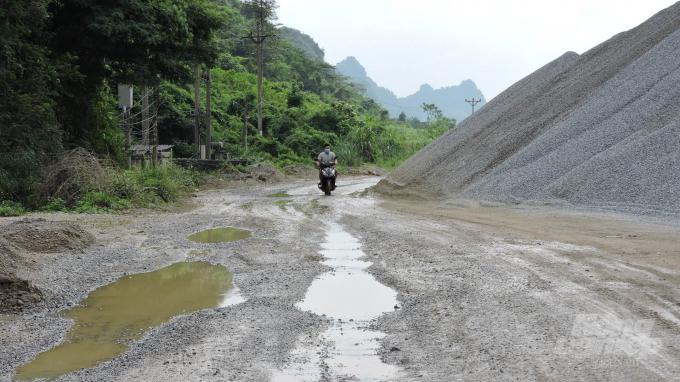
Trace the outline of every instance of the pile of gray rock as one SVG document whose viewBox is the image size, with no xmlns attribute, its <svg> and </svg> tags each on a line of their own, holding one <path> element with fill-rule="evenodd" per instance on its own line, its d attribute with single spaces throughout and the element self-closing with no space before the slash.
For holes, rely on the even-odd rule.
<svg viewBox="0 0 680 382">
<path fill-rule="evenodd" d="M 465 198 L 512 203 L 560 204 L 569 207 L 591 207 L 643 214 L 680 216 L 680 55 L 680 3 L 676 3 L 632 30 L 619 34 L 581 55 L 569 52 L 513 85 L 455 128 L 440 137 L 404 163 L 376 186 L 376 191 L 386 194 L 440 199 Z"/>
</svg>

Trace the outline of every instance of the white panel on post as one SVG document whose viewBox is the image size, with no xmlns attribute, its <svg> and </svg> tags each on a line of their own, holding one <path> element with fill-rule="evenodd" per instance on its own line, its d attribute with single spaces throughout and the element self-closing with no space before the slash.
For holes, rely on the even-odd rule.
<svg viewBox="0 0 680 382">
<path fill-rule="evenodd" d="M 133 87 L 130 85 L 118 85 L 119 108 L 131 109 L 133 105 Z"/>
</svg>

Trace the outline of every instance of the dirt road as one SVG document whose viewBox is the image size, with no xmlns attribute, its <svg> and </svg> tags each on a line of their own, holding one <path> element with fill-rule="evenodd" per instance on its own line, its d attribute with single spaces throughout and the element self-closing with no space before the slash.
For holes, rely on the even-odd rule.
<svg viewBox="0 0 680 382">
<path fill-rule="evenodd" d="M 257 187 L 233 188 L 197 193 L 195 207 L 186 212 L 116 216 L 50 215 L 40 216 L 53 221 L 71 221 L 95 235 L 97 242 L 83 252 L 43 256 L 39 265 L 16 272 L 46 292 L 48 304 L 18 316 L 0 316 L 0 380 L 10 381 L 16 368 L 65 340 L 71 322 L 54 314 L 81 301 L 88 293 L 125 275 L 149 272 L 181 261 L 207 261 L 228 267 L 241 298 L 237 304 L 176 316 L 161 326 L 150 328 L 142 339 L 134 341 L 123 354 L 91 368 L 62 375 L 61 380 L 78 381 L 104 380 L 315 381 L 594 380 L 680 380 L 680 225 L 613 215 L 572 213 L 540 207 L 524 208 L 385 200 L 362 191 L 378 182 L 378 177 L 344 178 L 335 195 L 325 198 L 311 181 Z M 250 238 L 229 243 L 205 244 L 185 240 L 192 233 L 218 227 L 234 227 L 252 231 Z M 356 305 L 344 300 L 341 291 L 356 297 Z"/>
</svg>

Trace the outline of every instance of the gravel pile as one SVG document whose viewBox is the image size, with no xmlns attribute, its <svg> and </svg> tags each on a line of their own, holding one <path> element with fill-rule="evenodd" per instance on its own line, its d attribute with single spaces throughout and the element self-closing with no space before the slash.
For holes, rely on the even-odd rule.
<svg viewBox="0 0 680 382">
<path fill-rule="evenodd" d="M 53 222 L 40 218 L 25 218 L 0 228 L 0 239 L 4 239 L 12 245 L 22 250 L 31 252 L 42 253 L 52 253 L 65 252 L 84 249 L 95 242 L 95 237 L 78 226 L 68 223 Z"/>
<path fill-rule="evenodd" d="M 247 172 L 251 175 L 251 177 L 261 181 L 270 182 L 281 182 L 286 180 L 285 175 L 279 171 L 276 167 L 269 163 L 257 163 L 259 164 L 250 165 L 246 167 Z"/>
<path fill-rule="evenodd" d="M 318 178 L 318 169 L 305 165 L 297 164 L 295 165 L 291 165 L 283 167 L 282 170 L 283 173 L 297 176 L 303 178 Z"/>
<path fill-rule="evenodd" d="M 680 105 L 677 90 L 680 79 L 680 64 L 677 59 L 680 48 L 680 2 L 631 30 L 618 35 L 579 56 L 571 51 L 517 83 L 495 98 L 475 114 L 419 152 L 394 171 L 376 187 L 377 191 L 393 195 L 444 198 L 462 197 L 513 203 L 559 203 L 567 206 L 604 208 L 637 213 L 680 215 L 680 146 L 677 141 L 680 130 Z"/>
<path fill-rule="evenodd" d="M 4 314 L 9 313 L 16 313 L 21 311 L 26 307 L 32 306 L 43 300 L 43 293 L 30 282 L 19 278 L 11 272 L 0 268 L 0 313 Z"/>
<path fill-rule="evenodd" d="M 54 253 L 80 251 L 94 243 L 95 239 L 93 235 L 70 223 L 51 222 L 41 218 L 25 218 L 0 227 L 0 313 L 16 313 L 33 307 L 45 299 L 44 292 L 30 281 L 17 276 L 15 272 L 25 272 L 39 266 L 43 261 L 46 253 Z"/>
</svg>

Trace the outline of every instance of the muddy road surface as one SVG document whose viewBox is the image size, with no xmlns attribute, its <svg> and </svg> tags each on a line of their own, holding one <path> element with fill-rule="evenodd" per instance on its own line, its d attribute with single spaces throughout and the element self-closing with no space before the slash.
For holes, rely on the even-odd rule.
<svg viewBox="0 0 680 382">
<path fill-rule="evenodd" d="M 20 314 L 0 315 L 0 381 L 45 377 L 71 381 L 119 380 L 180 381 L 361 381 L 551 380 L 616 381 L 680 380 L 680 227 L 674 222 L 601 214 L 571 213 L 540 207 L 515 208 L 462 203 L 450 204 L 387 200 L 364 191 L 380 179 L 376 177 L 345 177 L 332 197 L 324 197 L 313 181 L 224 189 L 198 193 L 193 208 L 173 213 L 140 213 L 121 216 L 54 214 L 37 217 L 78 225 L 95 236 L 97 242 L 80 251 L 40 255 L 32 266 L 14 272 L 44 292 L 45 302 Z M 148 310 L 162 311 L 162 317 L 127 325 L 125 315 Z M 111 352 L 95 356 L 81 344 L 92 342 L 111 347 Z M 92 322 L 78 320 L 79 309 L 88 309 Z M 95 357 L 90 366 L 80 367 L 85 357 Z M 104 344 L 115 328 L 114 344 Z M 0 227 L 20 219 L 0 220 Z M 126 309 L 125 298 L 136 308 Z M 228 227 L 239 229 L 201 232 Z"/>
</svg>

